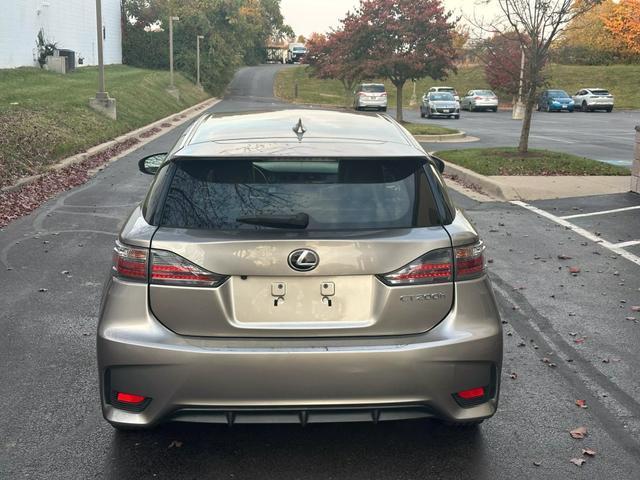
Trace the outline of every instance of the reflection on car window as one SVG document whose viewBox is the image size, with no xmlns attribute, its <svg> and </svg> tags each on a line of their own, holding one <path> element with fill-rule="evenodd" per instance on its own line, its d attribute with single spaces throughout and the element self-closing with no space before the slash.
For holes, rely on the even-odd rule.
<svg viewBox="0 0 640 480">
<path fill-rule="evenodd" d="M 237 222 L 237 218 L 249 216 L 278 216 L 305 213 L 309 215 L 309 230 L 377 229 L 431 226 L 438 224 L 438 216 L 432 194 L 424 180 L 423 159 L 344 160 L 340 159 L 272 160 L 177 160 L 176 169 L 163 210 L 161 225 L 179 228 L 230 230 L 258 230 L 270 227 Z"/>
<path fill-rule="evenodd" d="M 434 93 L 430 93 L 429 97 L 431 100 L 438 101 L 455 101 L 454 97 L 451 93 L 445 92 L 432 92 Z"/>
<path fill-rule="evenodd" d="M 548 91 L 548 96 L 552 98 L 568 98 L 569 96 L 565 91 L 561 90 L 552 90 Z"/>
</svg>

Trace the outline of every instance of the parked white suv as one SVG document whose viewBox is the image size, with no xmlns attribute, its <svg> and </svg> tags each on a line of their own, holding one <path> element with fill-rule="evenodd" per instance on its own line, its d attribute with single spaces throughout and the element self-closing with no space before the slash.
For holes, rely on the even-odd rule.
<svg viewBox="0 0 640 480">
<path fill-rule="evenodd" d="M 388 102 L 386 89 L 384 84 L 370 83 L 361 83 L 354 93 L 354 109 L 357 110 L 372 109 L 386 111 Z"/>
<path fill-rule="evenodd" d="M 578 91 L 573 97 L 575 103 L 575 107 L 582 111 L 589 112 L 597 110 L 605 110 L 610 113 L 613 109 L 614 103 L 614 97 L 608 90 L 600 88 L 585 88 Z"/>
</svg>

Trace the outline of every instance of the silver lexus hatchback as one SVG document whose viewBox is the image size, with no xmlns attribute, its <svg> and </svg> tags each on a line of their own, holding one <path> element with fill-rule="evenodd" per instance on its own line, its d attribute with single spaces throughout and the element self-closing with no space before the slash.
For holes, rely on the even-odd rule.
<svg viewBox="0 0 640 480">
<path fill-rule="evenodd" d="M 144 202 L 133 211 L 115 243 L 112 272 L 105 286 L 100 313 L 97 348 L 102 407 L 105 419 L 118 429 L 150 427 L 165 421 L 228 423 L 299 423 L 390 420 L 433 417 L 455 424 L 473 425 L 496 413 L 502 357 L 501 322 L 485 267 L 484 247 L 472 225 L 451 203 L 440 173 L 442 162 L 429 156 L 405 129 L 388 116 L 306 110 L 291 110 L 268 113 L 205 115 L 188 128 L 169 153 L 142 159 L 140 170 L 156 175 Z"/>
</svg>

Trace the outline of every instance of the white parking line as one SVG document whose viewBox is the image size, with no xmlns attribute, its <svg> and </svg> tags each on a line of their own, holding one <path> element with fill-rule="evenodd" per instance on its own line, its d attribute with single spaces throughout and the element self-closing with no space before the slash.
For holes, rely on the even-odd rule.
<svg viewBox="0 0 640 480">
<path fill-rule="evenodd" d="M 592 233 L 567 221 L 562 218 L 521 201 L 511 201 L 510 203 L 524 208 L 567 228 L 613 252 L 622 257 L 640 266 L 640 257 L 633 254 L 616 245 L 611 243 Z"/>
<path fill-rule="evenodd" d="M 640 245 L 640 240 L 630 240 L 632 241 L 621 242 L 613 245 L 616 247 L 621 248 L 625 248 L 631 246 Z"/>
<path fill-rule="evenodd" d="M 574 141 L 570 141 L 568 140 L 555 137 L 546 136 L 540 135 L 530 135 L 531 138 L 535 138 L 540 139 L 553 141 L 561 143 L 570 144 L 574 144 L 578 142 Z"/>
<path fill-rule="evenodd" d="M 634 206 L 602 211 L 580 214 L 571 215 L 558 217 L 564 219 L 569 219 L 585 217 L 597 215 L 601 215 L 605 214 L 614 213 L 633 210 L 640 209 L 640 205 Z"/>
</svg>

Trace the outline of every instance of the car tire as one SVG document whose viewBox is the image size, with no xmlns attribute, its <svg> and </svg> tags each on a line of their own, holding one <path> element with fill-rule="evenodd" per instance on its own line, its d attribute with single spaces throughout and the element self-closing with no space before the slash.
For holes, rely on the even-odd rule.
<svg viewBox="0 0 640 480">
<path fill-rule="evenodd" d="M 427 109 L 426 117 L 429 119 L 433 118 L 432 117 L 430 110 L 431 109 Z"/>
<path fill-rule="evenodd" d="M 460 115 L 456 115 L 455 114 L 454 119 L 459 120 L 460 119 Z"/>
<path fill-rule="evenodd" d="M 493 108 L 492 107 L 492 111 L 495 113 L 497 113 L 498 109 L 497 107 Z"/>
<path fill-rule="evenodd" d="M 386 112 L 387 111 L 387 107 L 382 107 L 380 110 L 383 112 Z"/>
<path fill-rule="evenodd" d="M 606 109 L 606 112 L 611 113 L 613 109 L 613 107 L 610 107 Z"/>
<path fill-rule="evenodd" d="M 593 110 L 589 109 L 589 108 L 586 102 L 587 101 L 583 101 L 580 108 L 582 112 L 590 112 Z"/>
<path fill-rule="evenodd" d="M 421 109 L 420 113 L 420 117 L 422 118 L 425 118 L 425 115 L 423 111 Z"/>
<path fill-rule="evenodd" d="M 470 102 L 469 107 L 469 112 L 474 112 L 475 110 L 475 108 Z"/>
</svg>

